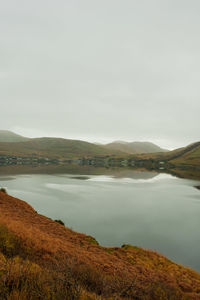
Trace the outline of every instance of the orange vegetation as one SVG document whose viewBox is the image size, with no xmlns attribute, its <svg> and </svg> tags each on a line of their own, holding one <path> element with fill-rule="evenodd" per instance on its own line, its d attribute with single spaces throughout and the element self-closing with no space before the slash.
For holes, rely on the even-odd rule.
<svg viewBox="0 0 200 300">
<path fill-rule="evenodd" d="M 0 245 L 0 251 L 10 259 L 10 257 L 20 257 L 17 259 L 27 260 L 46 271 L 54 270 L 59 267 L 59 271 L 66 266 L 71 273 L 71 281 L 73 278 L 73 284 L 77 283 L 82 292 L 78 296 L 72 299 L 96 299 L 97 294 L 112 299 L 115 297 L 135 299 L 200 299 L 200 275 L 190 269 L 174 263 L 163 256 L 155 252 L 128 245 L 125 245 L 120 248 L 101 247 L 96 243 L 95 239 L 87 235 L 75 232 L 52 220 L 44 216 L 40 215 L 29 205 L 23 201 L 12 197 L 0 191 L 0 222 L 1 226 L 5 226 L 4 234 L 0 237 L 6 245 Z M 15 237 L 15 248 L 12 247 L 12 238 L 8 238 L 9 234 Z M 70 299 L 63 296 L 59 299 Z M 20 299 L 15 297 L 6 299 Z M 32 299 L 43 299 L 38 297 Z"/>
</svg>

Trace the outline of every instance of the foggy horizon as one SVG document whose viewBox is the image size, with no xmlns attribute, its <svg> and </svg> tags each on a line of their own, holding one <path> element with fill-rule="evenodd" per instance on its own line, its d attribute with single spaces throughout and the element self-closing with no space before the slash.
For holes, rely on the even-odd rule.
<svg viewBox="0 0 200 300">
<path fill-rule="evenodd" d="M 108 143 L 116 140 L 131 141 L 147 141 L 152 142 L 163 148 L 174 149 L 200 140 L 199 126 L 200 96 L 199 76 L 200 72 L 200 21 L 199 17 L 200 2 L 196 0 L 189 1 L 185 0 L 167 1 L 151 0 L 135 1 L 131 0 L 121 1 L 72 0 L 42 1 L 30 2 L 9 0 L 0 4 L 0 55 L 0 99 L 3 110 L 0 122 L 0 129 L 9 130 L 26 137 L 41 137 L 48 136 L 82 140 L 90 142 Z"/>
<path fill-rule="evenodd" d="M 28 131 L 24 130 L 22 133 L 20 130 L 14 130 L 10 129 L 10 130 L 3 128 L 4 129 L 0 129 L 0 131 L 2 130 L 9 131 L 27 138 L 60 138 L 74 140 L 78 140 L 96 144 L 102 144 L 102 145 L 111 143 L 112 142 L 129 142 L 127 143 L 134 142 L 148 142 L 153 143 L 160 147 L 164 149 L 170 150 L 174 150 L 178 148 L 184 147 L 190 145 L 188 144 L 183 144 L 176 147 L 170 146 L 172 147 L 166 147 L 165 145 L 165 141 L 161 141 L 153 140 L 142 139 L 142 138 L 137 140 L 121 138 L 116 139 L 112 138 L 108 139 L 104 138 L 96 139 L 97 138 L 77 137 L 72 137 L 64 135 L 58 135 L 60 134 L 55 135 L 41 134 L 34 134 L 29 131 L 29 134 L 23 134 Z M 194 141 L 189 144 L 191 144 L 196 142 L 198 141 Z"/>
</svg>

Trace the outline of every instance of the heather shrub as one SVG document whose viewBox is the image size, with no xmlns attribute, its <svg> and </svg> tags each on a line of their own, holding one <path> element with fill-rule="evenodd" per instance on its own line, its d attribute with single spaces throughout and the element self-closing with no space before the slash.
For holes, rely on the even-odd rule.
<svg viewBox="0 0 200 300">
<path fill-rule="evenodd" d="M 1 189 L 0 187 L 0 192 L 2 192 L 6 194 L 7 194 L 7 193 L 6 189 L 2 187 Z"/>
<path fill-rule="evenodd" d="M 7 229 L 7 227 L 1 224 L 0 227 L 0 250 L 4 255 L 8 257 L 12 257 L 21 254 L 25 254 L 29 250 L 22 246 L 22 244 L 20 238 L 15 235 Z"/>
<path fill-rule="evenodd" d="M 80 289 L 78 285 L 79 284 L 75 285 L 70 273 L 66 273 L 58 269 L 50 270 L 44 267 L 42 268 L 36 264 L 33 263 L 28 260 L 24 260 L 18 257 L 12 258 L 7 258 L 2 256 L 0 262 L 0 300 L 6 300 L 4 299 L 12 300 L 17 299 L 24 300 L 22 299 L 35 300 L 61 300 L 70 299 L 72 300 L 79 299 L 80 293 Z"/>
<path fill-rule="evenodd" d="M 55 220 L 55 222 L 56 222 L 64 226 L 65 226 L 65 223 L 61 220 Z"/>
</svg>

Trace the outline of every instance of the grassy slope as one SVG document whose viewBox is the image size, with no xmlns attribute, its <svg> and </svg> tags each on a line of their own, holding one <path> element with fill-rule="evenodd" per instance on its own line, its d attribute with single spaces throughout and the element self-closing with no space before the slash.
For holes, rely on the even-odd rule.
<svg viewBox="0 0 200 300">
<path fill-rule="evenodd" d="M 30 139 L 25 137 L 24 137 L 20 135 L 14 133 L 10 131 L 4 130 L 0 130 L 0 142 L 22 142 L 27 141 Z"/>
<path fill-rule="evenodd" d="M 179 157 L 176 158 L 171 160 L 170 162 L 176 165 L 188 165 L 199 166 L 200 168 L 200 145 L 196 144 L 198 145 L 193 149 L 185 153 Z"/>
<path fill-rule="evenodd" d="M 144 143 L 135 143 L 121 144 L 116 143 L 109 144 L 105 146 L 98 145 L 86 142 L 77 140 L 72 140 L 57 138 L 37 138 L 33 139 L 29 139 L 23 142 L 4 142 L 0 142 L 0 155 L 2 154 L 7 155 L 30 156 L 56 158 L 63 158 L 67 159 L 84 157 L 88 157 L 110 155 L 118 155 L 119 157 L 126 158 L 130 156 L 129 151 L 134 151 L 138 152 L 141 151 L 145 152 L 146 144 L 151 145 L 151 143 L 147 143 L 143 146 Z M 161 160 L 166 160 L 170 162 L 175 165 L 197 166 L 200 167 L 200 142 L 197 142 L 186 147 L 167 152 L 153 153 L 153 151 L 159 151 L 160 148 L 156 146 L 150 147 L 148 151 L 152 151 L 152 153 L 137 154 L 133 155 L 138 158 L 145 159 L 149 159 L 149 158 Z M 11 133 L 10 134 L 23 139 L 27 139 Z M 1 141 L 1 135 L 2 131 L 0 131 L 0 141 Z M 112 146 L 115 144 L 114 148 Z M 139 146 L 135 145 L 138 144 Z"/>
<path fill-rule="evenodd" d="M 4 130 L 0 130 L 0 154 L 23 155 L 34 155 L 60 157 L 65 157 L 66 153 L 68 157 L 74 157 L 77 155 L 84 155 L 89 156 L 96 155 L 119 154 L 125 153 L 129 154 L 142 153 L 147 153 L 160 152 L 165 151 L 153 143 L 147 142 L 139 142 L 125 143 L 115 142 L 105 145 L 99 145 L 77 140 L 73 140 L 57 138 L 40 138 L 32 139 L 21 136 L 10 131 Z M 20 142 L 27 142 L 25 144 Z M 14 143 L 16 144 L 9 144 Z"/>
<path fill-rule="evenodd" d="M 154 144 L 149 142 L 136 142 L 126 143 L 114 142 L 106 145 L 104 147 L 108 149 L 118 150 L 119 151 L 130 154 L 143 153 L 148 153 L 161 152 L 165 152 L 167 151 Z"/>
<path fill-rule="evenodd" d="M 88 296 L 83 298 L 79 297 L 72 299 L 96 299 L 95 295 L 100 294 L 105 297 L 110 296 L 112 300 L 115 295 L 137 299 L 200 299 L 200 275 L 192 270 L 183 267 L 172 262 L 163 256 L 151 251 L 132 246 L 127 245 L 120 248 L 108 248 L 99 246 L 93 238 L 89 236 L 75 232 L 55 222 L 48 218 L 38 214 L 25 202 L 12 197 L 0 192 L 0 224 L 4 225 L 9 229 L 7 234 L 5 229 L 0 236 L 0 249 L 6 257 L 19 255 L 22 259 L 27 257 L 31 263 L 37 264 L 37 268 L 41 268 L 44 274 L 55 271 L 59 265 L 59 261 L 67 262 L 68 274 L 70 269 L 70 280 L 71 286 L 75 288 L 76 283 L 82 288 L 83 293 L 88 292 L 91 298 Z M 61 266 L 58 274 L 63 275 Z M 0 271 L 0 280 L 1 284 L 3 279 Z M 19 291 L 19 287 L 14 286 L 15 290 Z M 15 238 L 8 236 L 13 234 Z M 12 293 L 13 289 L 7 292 Z M 59 299 L 68 299 L 63 297 Z"/>
<path fill-rule="evenodd" d="M 84 156 L 88 156 L 103 155 L 114 154 L 118 152 L 105 149 L 101 146 L 86 142 L 77 140 L 73 140 L 58 138 L 36 138 L 30 140 L 26 142 L 12 143 L 0 143 L 0 154 L 12 155 L 27 156 L 36 156 L 58 158 L 74 158 Z"/>
<path fill-rule="evenodd" d="M 142 159 L 150 159 L 167 161 L 175 165 L 176 166 L 183 166 L 183 165 L 187 166 L 196 167 L 200 167 L 200 142 L 196 142 L 185 147 L 170 151 L 163 153 L 155 153 L 139 154 L 135 157 Z"/>
<path fill-rule="evenodd" d="M 178 166 L 186 165 L 191 166 L 200 166 L 200 142 L 197 142 L 184 147 L 174 150 L 164 153 L 154 154 L 150 154 L 149 157 L 156 159 L 162 160 L 166 160 L 175 165 Z M 146 156 L 148 159 L 148 154 Z"/>
</svg>

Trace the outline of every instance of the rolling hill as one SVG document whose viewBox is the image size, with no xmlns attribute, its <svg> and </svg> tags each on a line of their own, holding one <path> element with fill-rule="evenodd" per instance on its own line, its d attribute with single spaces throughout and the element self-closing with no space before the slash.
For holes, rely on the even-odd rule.
<svg viewBox="0 0 200 300">
<path fill-rule="evenodd" d="M 21 136 L 10 131 L 0 130 L 0 155 L 6 155 L 34 157 L 62 158 L 69 159 L 83 157 L 88 157 L 108 155 L 119 155 L 124 156 L 127 154 L 160 152 L 165 151 L 153 143 L 146 142 L 137 142 L 129 143 L 121 141 L 108 144 L 107 145 L 95 144 L 83 141 L 77 140 L 58 138 L 49 137 L 39 138 L 32 138 L 32 139 Z"/>
<path fill-rule="evenodd" d="M 60 158 L 78 158 L 83 156 L 87 157 L 91 156 L 106 155 L 112 155 L 119 154 L 119 151 L 109 149 L 105 149 L 104 147 L 87 142 L 78 140 L 74 140 L 58 138 L 35 138 L 24 142 L 15 142 L 11 143 L 1 142 L 0 145 L 0 154 L 5 155 L 9 155 L 33 157 L 33 156 L 37 157 Z"/>
<path fill-rule="evenodd" d="M 200 299 L 200 274 L 173 262 L 156 252 L 129 245 L 124 245 L 120 247 L 110 247 L 100 246 L 93 237 L 74 231 L 48 218 L 37 213 L 30 205 L 23 201 L 10 196 L 0 190 L 0 288 L 1 292 L 0 299 L 47 299 L 53 299 L 57 300 L 64 299 L 86 299 L 90 300 L 99 298 L 104 299 L 136 299 L 140 300 L 165 299 L 177 299 L 181 300 L 188 299 Z"/>
<path fill-rule="evenodd" d="M 171 162 L 175 164 L 181 164 L 196 165 L 200 165 L 200 142 L 195 142 L 184 147 L 169 151 L 165 152 L 155 153 L 150 153 L 138 154 L 137 157 L 141 159 L 148 159 L 161 160 Z"/>
<path fill-rule="evenodd" d="M 0 130 L 0 154 L 5 155 L 26 156 L 28 157 L 33 156 L 37 157 L 60 158 L 78 158 L 83 156 L 88 157 L 107 155 L 117 155 L 124 156 L 128 154 L 147 153 L 151 153 L 164 152 L 165 150 L 152 143 L 148 142 L 134 142 L 130 143 L 121 141 L 117 141 L 106 145 L 90 143 L 85 141 L 51 137 L 37 138 L 27 138 L 14 133 L 10 131 Z"/>
<path fill-rule="evenodd" d="M 108 155 L 113 156 L 127 157 L 127 155 L 134 155 L 139 159 L 144 159 L 165 160 L 176 166 L 200 166 L 200 142 L 193 143 L 185 147 L 170 151 L 165 150 L 154 144 L 149 142 L 132 142 L 116 141 L 105 145 L 99 144 L 95 144 L 79 140 L 47 137 L 41 138 L 32 138 L 32 139 L 21 136 L 10 131 L 0 130 L 0 155 L 22 156 L 27 157 L 45 157 L 55 159 L 74 159 L 82 157 L 107 156 Z"/>
<path fill-rule="evenodd" d="M 172 151 L 169 154 L 169 161 L 174 164 L 176 165 L 195 166 L 200 167 L 200 142 L 196 142 L 196 143 L 191 144 L 183 148 L 182 148 Z"/>
<path fill-rule="evenodd" d="M 103 146 L 107 149 L 120 151 L 129 154 L 150 153 L 163 152 L 169 151 L 164 149 L 163 149 L 156 145 L 152 143 L 148 142 L 128 142 L 120 141 L 116 141 L 105 145 Z"/>
<path fill-rule="evenodd" d="M 0 142 L 22 142 L 27 141 L 30 139 L 28 138 L 27 138 L 12 132 L 7 130 L 0 130 Z"/>
</svg>

